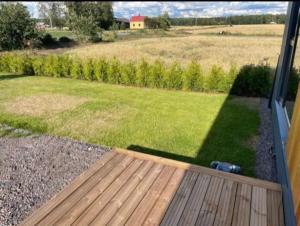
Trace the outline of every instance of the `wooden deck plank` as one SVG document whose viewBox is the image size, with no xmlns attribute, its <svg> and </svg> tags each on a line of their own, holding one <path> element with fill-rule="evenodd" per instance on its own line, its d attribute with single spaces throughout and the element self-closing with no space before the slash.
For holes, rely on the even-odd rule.
<svg viewBox="0 0 300 226">
<path fill-rule="evenodd" d="M 251 212 L 250 222 L 250 226 L 267 226 L 267 193 L 266 189 L 254 186 L 252 190 Z"/>
<path fill-rule="evenodd" d="M 142 225 L 146 218 L 149 213 L 165 187 L 174 173 L 175 172 L 175 168 L 174 167 L 166 166 L 157 179 L 153 184 L 143 199 L 139 204 L 135 210 L 126 223 L 126 225 L 135 225 L 137 226 Z"/>
<path fill-rule="evenodd" d="M 73 224 L 74 225 L 88 225 L 114 196 L 127 181 L 130 180 L 131 176 L 135 173 L 140 174 L 143 169 L 143 165 L 144 160 L 136 159 L 135 159 L 131 165 L 110 185 L 108 189 L 97 198 L 81 215 Z"/>
<path fill-rule="evenodd" d="M 249 177 L 236 174 L 229 173 L 204 167 L 197 165 L 187 163 L 161 157 L 148 154 L 141 153 L 129 150 L 117 148 L 113 151 L 131 156 L 137 158 L 148 160 L 179 168 L 186 170 L 194 171 L 200 173 L 209 175 L 226 179 L 253 186 L 256 186 L 274 190 L 281 191 L 281 186 L 280 184 L 267 181 Z"/>
<path fill-rule="evenodd" d="M 221 179 L 217 177 L 212 177 L 209 186 L 204 200 L 200 211 L 197 220 L 196 225 L 200 225 L 207 226 L 213 225 L 219 202 L 223 185 L 225 179 Z"/>
<path fill-rule="evenodd" d="M 105 224 L 112 225 L 171 225 L 240 226 L 257 226 L 284 226 L 283 209 L 281 187 L 277 184 L 262 181 L 250 178 L 247 182 L 248 177 L 240 177 L 235 175 L 162 158 L 129 151 L 108 152 L 104 157 L 76 179 L 70 185 L 24 221 L 22 225 L 101 225 Z"/>
<path fill-rule="evenodd" d="M 130 179 L 118 192 L 109 202 L 96 217 L 90 224 L 91 225 L 103 225 L 107 223 L 113 216 L 126 200 L 134 189 L 139 184 L 152 168 L 155 164 L 151 161 L 147 161 L 139 172 L 134 174 Z"/>
<path fill-rule="evenodd" d="M 185 171 L 181 169 L 176 169 L 169 182 L 166 186 L 162 193 L 159 197 L 157 201 L 147 217 L 144 222 L 145 226 L 155 225 L 159 225 L 165 214 L 169 205 L 171 202 L 173 197 L 175 196 L 176 192 L 180 185 L 185 174 Z"/>
<path fill-rule="evenodd" d="M 108 162 L 96 173 L 87 181 L 80 187 L 76 190 L 66 199 L 61 203 L 37 224 L 42 226 L 46 225 L 51 225 L 56 221 L 62 217 L 72 206 L 76 203 L 90 190 L 98 183 L 108 174 L 109 174 L 111 170 L 125 158 L 125 155 L 116 155 L 112 160 Z"/>
<path fill-rule="evenodd" d="M 236 199 L 235 203 L 233 219 L 232 226 L 238 226 L 242 225 L 245 226 L 249 226 L 250 222 L 250 216 L 251 198 L 252 186 L 251 186 L 247 184 L 238 184 Z"/>
<path fill-rule="evenodd" d="M 31 226 L 36 224 L 40 221 L 50 212 L 58 205 L 62 202 L 71 194 L 92 176 L 108 162 L 114 157 L 118 154 L 115 152 L 108 152 L 104 154 L 104 155 L 101 159 L 92 165 L 89 169 L 85 171 L 60 192 L 58 193 L 41 207 L 37 210 L 33 212 L 31 216 L 30 216 L 21 223 L 21 225 L 27 226 Z"/>
<path fill-rule="evenodd" d="M 188 170 L 184 178 L 169 207 L 164 218 L 163 219 L 161 223 L 162 226 L 167 225 L 177 225 L 179 221 L 186 204 L 199 174 L 195 172 L 189 171 Z"/>
<path fill-rule="evenodd" d="M 230 226 L 232 222 L 232 218 L 233 214 L 234 204 L 236 196 L 237 186 L 237 182 L 234 182 L 229 180 L 225 180 L 221 194 L 220 200 L 214 223 L 214 226 Z"/>
<path fill-rule="evenodd" d="M 267 193 L 267 225 L 270 226 L 274 225 L 283 226 L 284 224 L 283 212 L 282 205 L 282 197 L 281 193 L 276 191 L 268 190 Z"/>
<path fill-rule="evenodd" d="M 110 173 L 97 184 L 80 200 L 67 212 L 65 213 L 63 217 L 54 223 L 54 225 L 58 225 L 60 226 L 65 225 L 69 225 L 75 221 L 79 216 L 97 197 L 102 194 L 109 185 L 122 173 L 133 160 L 133 158 L 128 156 L 126 156 L 123 160 L 112 169 Z"/>
<path fill-rule="evenodd" d="M 197 218 L 198 215 L 202 206 L 203 201 L 205 197 L 211 178 L 212 177 L 208 175 L 204 175 L 200 174 L 196 182 L 188 201 L 186 206 L 181 217 L 178 225 L 183 225 L 181 226 L 190 225 L 195 225 Z"/>
<path fill-rule="evenodd" d="M 162 164 L 156 164 L 143 180 L 140 183 L 131 194 L 124 203 L 113 216 L 112 218 L 107 225 L 124 225 L 135 209 L 141 201 L 146 194 L 149 189 L 159 175 L 162 171 L 164 167 Z M 96 220 L 95 223 L 97 223 Z"/>
</svg>

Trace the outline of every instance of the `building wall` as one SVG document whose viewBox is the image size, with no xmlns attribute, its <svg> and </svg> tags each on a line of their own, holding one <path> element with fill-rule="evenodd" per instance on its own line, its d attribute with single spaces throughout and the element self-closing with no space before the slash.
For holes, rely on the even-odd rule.
<svg viewBox="0 0 300 226">
<path fill-rule="evenodd" d="M 145 24 L 142 20 L 142 22 L 130 22 L 130 29 L 144 29 L 145 28 Z"/>
<path fill-rule="evenodd" d="M 289 172 L 289 176 L 292 189 L 296 219 L 297 219 L 298 225 L 300 225 L 300 141 L 299 136 L 300 138 L 300 85 L 299 85 L 296 99 L 295 103 L 291 122 L 291 126 L 289 131 L 288 140 L 286 148 L 286 152 L 288 164 Z"/>
</svg>

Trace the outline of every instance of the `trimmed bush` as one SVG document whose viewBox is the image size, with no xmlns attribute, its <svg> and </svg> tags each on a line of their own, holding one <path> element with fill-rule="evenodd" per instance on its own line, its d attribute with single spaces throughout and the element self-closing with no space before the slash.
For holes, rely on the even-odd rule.
<svg viewBox="0 0 300 226">
<path fill-rule="evenodd" d="M 236 79 L 231 90 L 231 94 L 234 94 L 242 96 L 264 97 L 268 97 L 270 91 L 272 74 L 271 76 L 271 68 L 267 65 L 254 65 L 253 64 L 249 65 L 243 66 L 238 74 Z"/>
<path fill-rule="evenodd" d="M 146 59 L 142 59 L 138 66 L 137 71 L 137 84 L 142 87 L 148 87 L 150 82 L 149 81 L 150 68 L 149 64 L 144 60 Z"/>
<path fill-rule="evenodd" d="M 226 89 L 225 73 L 223 69 L 220 67 L 216 65 L 213 65 L 211 69 L 210 73 L 206 80 L 206 85 L 205 90 L 215 92 L 224 92 Z"/>
<path fill-rule="evenodd" d="M 171 89 L 175 89 L 179 90 L 183 88 L 183 71 L 181 67 L 178 63 L 179 62 L 174 62 L 170 67 L 165 74 L 164 85 L 165 88 Z"/>
<path fill-rule="evenodd" d="M 45 34 L 45 35 L 40 38 L 40 40 L 43 46 L 47 47 L 51 47 L 57 45 L 57 39 L 52 37 L 52 35 L 48 33 Z"/>
<path fill-rule="evenodd" d="M 82 70 L 83 74 L 83 78 L 86 80 L 94 80 L 93 69 L 93 61 L 90 59 L 87 60 L 83 62 Z"/>
<path fill-rule="evenodd" d="M 200 66 L 197 62 L 193 60 L 188 67 L 184 74 L 184 90 L 199 91 L 203 91 L 204 89 L 204 80 L 203 73 Z"/>
<path fill-rule="evenodd" d="M 122 65 L 121 76 L 121 83 L 127 85 L 136 85 L 137 79 L 137 70 L 135 64 L 132 62 L 130 62 Z"/>
<path fill-rule="evenodd" d="M 150 64 L 144 59 L 138 62 L 121 63 L 117 58 L 109 59 L 101 58 L 96 60 L 88 59 L 83 61 L 80 57 L 71 57 L 67 55 L 30 56 L 31 55 L 12 53 L 2 53 L 0 59 L 0 72 L 12 72 L 30 75 L 58 77 L 69 77 L 77 79 L 94 80 L 100 81 L 105 83 L 131 85 L 143 87 L 168 88 L 169 89 L 229 93 L 242 96 L 267 97 L 271 89 L 272 74 L 272 70 L 269 65 L 247 65 L 239 69 L 233 64 L 227 73 L 220 67 L 216 65 L 212 66 L 209 74 L 204 76 L 200 66 L 196 61 L 192 61 L 184 70 L 178 62 L 173 62 L 170 66 L 166 67 L 164 63 L 158 60 Z M 299 70 L 293 69 L 291 72 L 288 91 L 288 99 L 293 100 L 296 96 L 298 84 L 300 79 L 300 74 Z"/>
<path fill-rule="evenodd" d="M 97 81 L 106 82 L 108 81 L 108 73 L 107 75 L 108 69 L 108 62 L 103 58 L 100 59 L 94 62 L 94 76 Z"/>
<path fill-rule="evenodd" d="M 108 69 L 108 82 L 112 84 L 120 84 L 121 82 L 121 67 L 120 62 L 117 58 L 113 58 L 110 62 Z"/>
<path fill-rule="evenodd" d="M 162 62 L 159 60 L 157 60 L 151 65 L 150 70 L 150 75 L 147 76 L 150 76 L 150 87 L 158 88 L 162 88 L 164 84 L 165 70 L 165 69 Z"/>
<path fill-rule="evenodd" d="M 33 59 L 32 64 L 34 72 L 34 75 L 38 76 L 42 76 L 46 75 L 44 73 L 44 69 L 45 57 L 36 57 L 34 58 Z"/>
<path fill-rule="evenodd" d="M 71 78 L 78 79 L 82 79 L 82 67 L 81 62 L 78 58 L 74 58 L 76 59 L 73 59 L 70 71 L 70 74 Z"/>
<path fill-rule="evenodd" d="M 68 43 L 73 42 L 73 39 L 71 39 L 65 36 L 61 36 L 63 37 L 60 37 L 58 41 L 62 43 Z"/>
<path fill-rule="evenodd" d="M 300 73 L 299 69 L 293 68 L 291 70 L 289 79 L 288 84 L 287 100 L 295 101 L 298 89 L 300 78 Z"/>
<path fill-rule="evenodd" d="M 224 92 L 229 92 L 231 89 L 236 79 L 237 75 L 239 72 L 238 67 L 234 64 L 232 64 L 230 69 L 225 79 L 226 84 Z"/>
</svg>

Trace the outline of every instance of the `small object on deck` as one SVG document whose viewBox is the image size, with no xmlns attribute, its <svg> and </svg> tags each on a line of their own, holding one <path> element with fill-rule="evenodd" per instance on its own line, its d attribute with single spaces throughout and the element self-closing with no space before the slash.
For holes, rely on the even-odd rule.
<svg viewBox="0 0 300 226">
<path fill-rule="evenodd" d="M 210 167 L 215 169 L 217 170 L 233 173 L 237 174 L 241 174 L 241 168 L 240 166 L 225 162 L 216 161 L 212 161 L 210 165 Z"/>
</svg>

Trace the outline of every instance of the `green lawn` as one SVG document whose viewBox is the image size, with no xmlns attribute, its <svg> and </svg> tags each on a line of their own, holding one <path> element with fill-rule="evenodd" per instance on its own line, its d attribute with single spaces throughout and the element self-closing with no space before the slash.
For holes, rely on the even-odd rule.
<svg viewBox="0 0 300 226">
<path fill-rule="evenodd" d="M 1 75 L 0 80 L 0 123 L 5 123 L 12 126 L 25 128 L 38 132 L 70 137 L 92 143 L 131 149 L 206 166 L 213 160 L 225 161 L 241 165 L 246 175 L 254 176 L 255 154 L 251 145 L 258 132 L 259 118 L 256 101 L 217 94 L 206 94 L 189 92 L 127 87 L 93 82 L 59 78 L 35 77 L 31 76 L 27 77 L 8 75 Z"/>
</svg>

